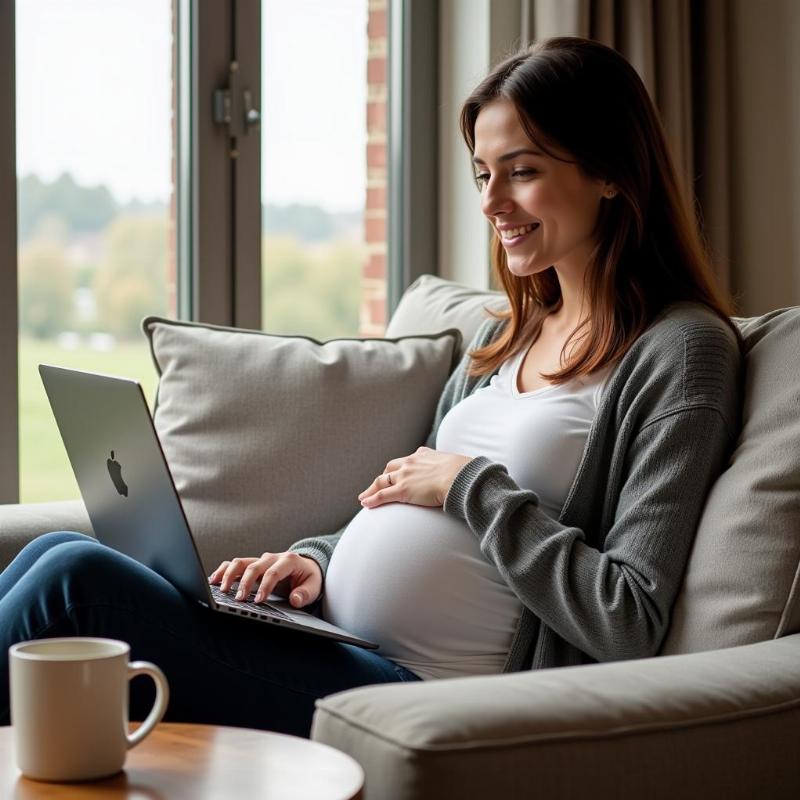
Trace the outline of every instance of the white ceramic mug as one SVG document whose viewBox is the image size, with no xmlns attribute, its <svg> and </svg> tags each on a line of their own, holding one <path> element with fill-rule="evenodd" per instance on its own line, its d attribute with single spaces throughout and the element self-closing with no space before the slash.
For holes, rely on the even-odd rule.
<svg viewBox="0 0 800 800">
<path fill-rule="evenodd" d="M 11 701 L 11 719 L 14 730 L 17 765 L 26 777 L 48 781 L 75 781 L 96 779 L 117 773 L 123 768 L 127 750 L 141 742 L 162 718 L 167 706 L 169 693 L 168 684 L 163 672 L 154 664 L 140 661 L 129 663 L 130 646 L 122 641 L 99 638 L 70 637 L 21 642 L 9 648 Z M 128 681 L 139 673 L 152 676 L 156 686 L 155 703 L 146 719 L 131 736 L 128 732 Z"/>
</svg>

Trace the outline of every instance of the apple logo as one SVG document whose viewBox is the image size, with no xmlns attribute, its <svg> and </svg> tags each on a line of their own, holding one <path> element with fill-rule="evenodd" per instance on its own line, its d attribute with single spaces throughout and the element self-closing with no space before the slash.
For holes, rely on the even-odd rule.
<svg viewBox="0 0 800 800">
<path fill-rule="evenodd" d="M 120 495 L 128 496 L 128 488 L 122 477 L 121 471 L 122 471 L 121 465 L 114 459 L 114 451 L 112 450 L 110 454 L 112 456 L 107 461 L 107 466 L 110 477 Z"/>
</svg>

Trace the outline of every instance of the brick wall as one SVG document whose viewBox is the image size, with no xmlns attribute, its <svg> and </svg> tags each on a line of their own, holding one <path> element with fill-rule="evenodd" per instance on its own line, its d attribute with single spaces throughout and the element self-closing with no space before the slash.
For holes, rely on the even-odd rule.
<svg viewBox="0 0 800 800">
<path fill-rule="evenodd" d="M 366 113 L 367 127 L 367 183 L 364 220 L 364 240 L 366 244 L 366 255 L 362 270 L 362 299 L 360 315 L 360 336 L 382 336 L 386 327 L 387 280 L 387 112 L 387 43 L 389 0 L 364 0 L 368 5 L 368 24 L 367 105 Z"/>
</svg>

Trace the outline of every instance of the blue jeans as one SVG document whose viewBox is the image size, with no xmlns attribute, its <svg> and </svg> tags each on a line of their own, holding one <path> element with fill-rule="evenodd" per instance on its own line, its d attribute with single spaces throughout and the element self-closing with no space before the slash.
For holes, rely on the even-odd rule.
<svg viewBox="0 0 800 800">
<path fill-rule="evenodd" d="M 0 678 L 0 724 L 9 724 L 8 648 L 18 641 L 65 636 L 94 636 L 120 639 L 131 644 L 131 659 L 155 662 L 166 674 L 171 690 L 166 720 L 258 728 L 309 737 L 315 699 L 361 685 L 421 680 L 418 676 L 373 651 L 308 634 L 213 612 L 183 595 L 161 576 L 126 556 L 80 533 L 56 532 L 43 535 L 28 544 L 0 576 L 0 649 L 3 674 Z M 142 720 L 151 706 L 155 692 L 149 679 L 137 677 L 130 683 L 130 719 Z"/>
</svg>

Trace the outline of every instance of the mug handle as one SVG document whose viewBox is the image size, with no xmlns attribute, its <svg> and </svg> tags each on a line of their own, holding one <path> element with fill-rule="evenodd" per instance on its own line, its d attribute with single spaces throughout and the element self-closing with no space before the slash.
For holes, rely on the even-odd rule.
<svg viewBox="0 0 800 800">
<path fill-rule="evenodd" d="M 150 662 L 140 661 L 128 663 L 128 678 L 129 682 L 135 676 L 143 674 L 148 675 L 154 680 L 156 688 L 156 697 L 153 707 L 144 722 L 130 735 L 126 734 L 128 750 L 132 748 L 142 741 L 162 718 L 167 708 L 169 697 L 169 688 L 167 680 L 160 668 Z"/>
</svg>

